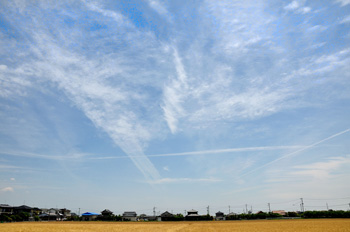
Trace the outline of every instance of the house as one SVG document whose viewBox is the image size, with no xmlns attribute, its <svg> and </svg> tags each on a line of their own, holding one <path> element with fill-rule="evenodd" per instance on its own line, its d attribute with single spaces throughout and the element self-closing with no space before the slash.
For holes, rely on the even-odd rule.
<svg viewBox="0 0 350 232">
<path fill-rule="evenodd" d="M 58 211 L 63 215 L 63 219 L 67 219 L 67 218 L 71 217 L 71 210 L 69 210 L 65 208 L 61 209 Z"/>
<path fill-rule="evenodd" d="M 192 209 L 192 210 L 187 211 L 187 216 L 186 214 L 185 220 L 191 221 L 195 221 L 199 220 L 201 216 L 198 214 L 198 211 Z"/>
<path fill-rule="evenodd" d="M 12 215 L 14 210 L 14 207 L 11 206 L 7 204 L 0 204 L 0 215 L 4 214 L 8 215 Z"/>
<path fill-rule="evenodd" d="M 101 214 L 102 216 L 109 217 L 113 216 L 113 212 L 107 209 L 106 209 L 102 211 Z"/>
<path fill-rule="evenodd" d="M 216 214 L 215 220 L 219 220 L 217 221 L 221 220 L 225 220 L 225 216 L 223 212 L 218 211 Z"/>
<path fill-rule="evenodd" d="M 82 214 L 83 221 L 91 221 L 96 220 L 96 219 L 99 215 L 98 213 L 88 212 Z"/>
<path fill-rule="evenodd" d="M 61 211 L 62 210 L 60 210 L 56 208 L 51 208 L 49 209 L 42 209 L 42 213 L 39 216 L 40 219 L 44 221 L 56 221 L 63 220 L 65 218 Z"/>
<path fill-rule="evenodd" d="M 232 212 L 228 214 L 227 214 L 225 218 L 225 220 L 230 220 L 237 219 L 237 214 Z"/>
<path fill-rule="evenodd" d="M 272 213 L 279 214 L 282 216 L 285 216 L 286 214 L 287 213 L 283 210 L 274 210 L 276 211 L 272 211 Z"/>
<path fill-rule="evenodd" d="M 122 220 L 125 221 L 137 221 L 137 215 L 135 211 L 126 211 L 123 213 Z"/>
<path fill-rule="evenodd" d="M 160 215 L 161 221 L 173 221 L 174 219 L 174 215 L 170 213 L 167 211 L 166 211 Z"/>
<path fill-rule="evenodd" d="M 138 220 L 143 221 L 156 221 L 160 219 L 160 217 L 147 215 L 145 214 L 141 214 L 138 218 Z"/>
<path fill-rule="evenodd" d="M 13 211 L 14 214 L 18 214 L 22 212 L 29 213 L 31 215 L 32 215 L 33 209 L 33 208 L 26 205 L 20 205 L 22 206 L 18 206 L 13 208 L 14 210 L 13 209 L 14 213 Z"/>
</svg>

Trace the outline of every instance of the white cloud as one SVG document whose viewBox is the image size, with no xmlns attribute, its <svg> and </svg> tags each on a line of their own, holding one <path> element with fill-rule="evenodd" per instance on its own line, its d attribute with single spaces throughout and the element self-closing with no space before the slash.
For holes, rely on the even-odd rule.
<svg viewBox="0 0 350 232">
<path fill-rule="evenodd" d="M 303 7 L 299 9 L 299 12 L 303 14 L 309 13 L 311 10 L 311 8 L 309 7 Z"/>
<path fill-rule="evenodd" d="M 28 81 L 28 85 L 43 81 L 55 84 L 94 124 L 108 135 L 130 158 L 147 179 L 156 180 L 161 179 L 159 173 L 144 152 L 149 141 L 157 136 L 166 123 L 172 134 L 188 129 L 203 128 L 227 120 L 231 122 L 260 118 L 293 107 L 289 102 L 290 98 L 298 98 L 299 88 L 309 89 L 303 80 L 296 84 L 280 74 L 284 67 L 290 60 L 280 58 L 289 55 L 277 53 L 274 49 L 272 38 L 275 18 L 266 12 L 264 2 L 246 1 L 206 1 L 203 7 L 206 11 L 205 20 L 212 17 L 215 24 L 212 31 L 200 31 L 185 50 L 180 46 L 187 43 L 182 37 L 169 42 L 172 49 L 165 51 L 157 38 L 144 27 L 141 32 L 121 14 L 93 2 L 85 3 L 87 9 L 94 12 L 94 19 L 98 23 L 105 24 L 113 29 L 113 33 L 101 38 L 101 34 L 90 31 L 87 35 L 80 30 L 75 34 L 57 27 L 54 31 L 61 35 L 84 35 L 73 37 L 53 37 L 44 20 L 33 20 L 36 30 L 24 23 L 19 29 L 32 36 L 31 53 L 22 57 L 36 57 L 32 60 L 18 59 L 24 62 L 15 68 L 2 68 L 2 71 L 10 73 L 13 77 L 10 82 L 8 76 L 0 80 L 8 81 L 15 86 L 21 86 L 16 81 L 24 80 L 26 76 L 36 75 L 36 79 Z M 319 64 L 318 68 L 307 64 L 294 75 L 312 75 L 315 70 L 321 71 L 325 67 L 330 70 L 348 63 L 344 57 L 327 55 L 313 60 L 313 64 Z M 293 1 L 284 9 L 306 14 L 311 11 L 310 7 L 304 6 L 303 2 Z M 148 156 L 172 156 L 235 152 L 234 149 L 154 155 Z M 67 44 L 84 41 L 86 48 L 92 47 L 93 56 L 88 52 L 71 49 Z M 150 5 L 161 14 L 166 14 L 166 8 L 157 1 L 149 1 Z M 91 35 L 94 42 L 83 40 Z M 323 30 L 321 26 L 315 26 L 312 30 Z M 211 45 L 203 45 L 201 41 L 210 41 Z M 147 88 L 152 88 L 152 93 L 147 92 Z M 213 30 L 219 34 L 212 35 Z M 163 81 L 168 76 L 168 82 Z M 151 65 L 148 60 L 154 61 Z M 30 157 L 43 157 L 35 155 Z M 257 150 L 261 148 L 251 148 Z"/>
<path fill-rule="evenodd" d="M 307 29 L 308 32 L 321 32 L 327 29 L 327 27 L 320 25 L 317 25 L 313 26 Z"/>
<path fill-rule="evenodd" d="M 286 10 L 295 10 L 299 8 L 300 4 L 299 5 L 298 1 L 292 1 L 292 2 L 288 4 L 288 5 L 283 8 Z"/>
<path fill-rule="evenodd" d="M 204 10 L 208 11 L 206 14 L 212 15 L 215 20 L 215 26 L 211 29 L 217 40 L 217 44 L 212 51 L 217 51 L 220 53 L 229 53 L 232 55 L 243 52 L 247 52 L 249 47 L 259 45 L 264 46 L 267 40 L 271 39 L 271 27 L 270 27 L 275 19 L 272 15 L 268 14 L 264 11 L 265 3 L 248 0 L 246 1 L 207 1 Z"/>
<path fill-rule="evenodd" d="M 167 171 L 171 171 L 170 170 L 168 166 L 164 166 L 163 169 L 163 170 Z"/>
<path fill-rule="evenodd" d="M 55 155 L 41 154 L 28 152 L 18 151 L 14 151 L 4 150 L 0 152 L 0 154 L 12 156 L 24 157 L 29 158 L 41 159 L 56 160 L 68 160 L 81 159 L 90 155 L 91 154 L 77 153 L 71 153 L 64 155 L 59 156 Z"/>
<path fill-rule="evenodd" d="M 187 84 L 187 75 L 183 64 L 177 50 L 174 48 L 173 50 L 175 68 L 177 73 L 177 78 L 172 79 L 168 85 L 164 86 L 163 91 L 164 94 L 163 99 L 164 104 L 162 108 L 163 109 L 165 121 L 167 122 L 169 128 L 173 134 L 177 132 L 179 119 L 180 119 L 186 115 L 186 113 L 182 105 L 186 102 L 184 102 L 188 91 Z"/>
<path fill-rule="evenodd" d="M 153 184 L 162 184 L 179 183 L 198 183 L 196 182 L 203 183 L 207 183 L 220 182 L 223 180 L 212 178 L 201 178 L 197 179 L 191 178 L 163 178 L 150 182 Z"/>
<path fill-rule="evenodd" d="M 15 181 L 15 178 L 10 178 L 11 181 Z"/>
<path fill-rule="evenodd" d="M 347 129 L 332 135 L 328 137 L 305 147 L 289 153 L 283 155 L 278 158 L 266 163 L 239 176 L 238 178 L 240 178 L 246 176 L 259 170 L 267 167 L 279 161 L 296 155 L 304 151 L 314 147 L 325 142 L 334 138 L 350 132 L 350 128 Z"/>
<path fill-rule="evenodd" d="M 14 188 L 12 187 L 5 187 L 1 189 L 1 192 L 14 192 Z"/>
<path fill-rule="evenodd" d="M 149 5 L 156 11 L 160 14 L 165 16 L 169 16 L 169 13 L 166 8 L 160 1 L 156 0 L 148 0 Z"/>
<path fill-rule="evenodd" d="M 320 162 L 312 163 L 314 164 L 304 165 L 295 166 L 292 168 L 297 170 L 290 172 L 290 175 L 294 175 L 304 177 L 312 176 L 311 177 L 319 179 L 323 179 L 332 177 L 341 166 L 345 166 L 350 167 L 350 156 L 345 156 L 347 157 L 334 157 L 329 159 L 328 161 Z"/>
<path fill-rule="evenodd" d="M 126 19 L 124 18 L 122 14 L 116 12 L 111 10 L 104 9 L 96 2 L 85 2 L 86 6 L 90 9 L 88 10 L 94 11 L 100 13 L 104 16 L 112 18 L 114 20 L 119 23 L 128 23 Z"/>
<path fill-rule="evenodd" d="M 336 0 L 337 3 L 341 4 L 341 6 L 345 6 L 349 4 L 350 4 L 350 0 Z"/>
<path fill-rule="evenodd" d="M 30 26 L 23 24 L 21 29 L 27 33 L 36 42 L 31 44 L 26 57 L 37 57 L 37 59 L 30 60 L 18 59 L 24 62 L 18 64 L 17 68 L 5 71 L 10 73 L 15 77 L 9 81 L 7 76 L 3 78 L 11 84 L 17 79 L 21 80 L 27 76 L 35 75 L 35 79 L 31 79 L 30 83 L 45 82 L 56 85 L 94 124 L 98 128 L 104 131 L 129 157 L 147 179 L 159 179 L 159 173 L 149 159 L 144 155 L 143 150 L 151 138 L 158 135 L 157 131 L 159 126 L 155 125 L 161 118 L 151 108 L 144 110 L 149 106 L 148 102 L 154 97 L 149 93 L 139 90 L 147 85 L 154 88 L 155 78 L 154 72 L 141 70 L 130 65 L 138 61 L 123 52 L 117 53 L 110 52 L 110 48 L 100 44 L 88 43 L 93 46 L 97 46 L 102 55 L 96 56 L 85 56 L 84 51 L 77 52 L 69 48 L 70 43 L 86 43 L 86 38 L 81 32 L 77 33 L 67 32 L 73 36 L 68 39 L 64 37 L 52 37 L 44 20 L 34 20 L 35 24 Z M 124 44 L 124 49 L 132 53 L 138 49 L 138 56 L 141 62 L 147 62 L 151 56 L 155 56 L 153 50 L 153 35 L 148 33 L 141 34 L 127 19 L 117 12 L 107 9 L 94 2 L 84 2 L 88 9 L 87 14 L 92 12 L 97 13 L 93 19 L 102 24 L 107 23 L 123 35 L 127 32 L 129 46 Z M 46 158 L 61 159 L 61 157 L 22 153 L 21 155 L 40 158 Z M 57 33 L 63 35 L 67 34 L 64 27 L 57 27 Z M 113 39 L 116 33 L 112 35 L 106 35 L 106 39 L 112 39 L 113 44 L 119 41 Z M 133 76 L 138 76 L 142 81 L 138 83 L 134 81 Z M 41 17 L 40 13 L 33 13 L 34 17 Z M 143 115 L 137 113 L 143 109 Z M 31 26 L 38 30 L 30 30 Z M 88 34 L 93 36 L 92 32 Z"/>
<path fill-rule="evenodd" d="M 305 14 L 311 12 L 312 9 L 309 7 L 307 7 L 303 6 L 305 2 L 306 1 L 297 1 L 295 0 L 293 1 L 284 7 L 284 9 L 288 11 L 292 11 L 296 13 L 303 14 Z"/>
<path fill-rule="evenodd" d="M 322 198 L 329 198 L 333 196 L 330 200 L 334 200 L 334 198 L 341 197 L 344 193 L 348 193 L 350 190 L 349 186 L 345 184 L 350 177 L 349 166 L 350 168 L 350 155 L 346 156 L 334 157 L 325 160 L 308 164 L 297 165 L 290 167 L 278 167 L 274 169 L 271 169 L 266 172 L 265 182 L 268 184 L 264 192 L 268 198 L 283 200 L 297 199 L 301 197 L 313 199 Z M 319 204 L 315 201 L 311 202 L 309 201 L 306 208 Z M 320 201 L 321 205 L 325 205 L 325 201 Z"/>
<path fill-rule="evenodd" d="M 214 154 L 235 153 L 247 152 L 266 151 L 279 150 L 300 149 L 306 147 L 304 146 L 266 146 L 264 147 L 250 147 L 238 148 L 224 149 L 210 150 L 206 150 L 187 152 L 176 153 L 158 154 L 152 154 L 146 156 L 148 157 L 161 157 L 182 156 L 196 156 Z M 117 159 L 128 158 L 128 156 L 112 156 L 106 157 L 101 156 L 97 157 L 92 157 L 88 159 Z"/>
<path fill-rule="evenodd" d="M 350 23 L 350 15 L 349 15 L 345 17 L 340 23 L 345 24 Z"/>
</svg>

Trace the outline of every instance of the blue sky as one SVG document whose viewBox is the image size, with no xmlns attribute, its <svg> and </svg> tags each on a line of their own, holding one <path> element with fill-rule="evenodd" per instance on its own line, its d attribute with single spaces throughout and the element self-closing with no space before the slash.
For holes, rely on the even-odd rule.
<svg viewBox="0 0 350 232">
<path fill-rule="evenodd" d="M 204 214 L 209 204 L 212 213 L 220 211 L 242 212 L 246 204 L 256 210 L 268 211 L 267 203 L 271 203 L 271 209 L 299 210 L 300 197 L 304 199 L 306 209 L 326 209 L 326 202 L 333 209 L 349 209 L 350 195 L 349 179 L 350 175 L 350 0 L 318 1 L 130 1 L 0 1 L 0 203 L 44 207 L 66 207 L 76 211 L 100 211 L 107 208 L 118 214 L 128 210 L 151 214 L 155 206 L 160 213 L 166 210 L 180 213 L 193 208 Z"/>
</svg>

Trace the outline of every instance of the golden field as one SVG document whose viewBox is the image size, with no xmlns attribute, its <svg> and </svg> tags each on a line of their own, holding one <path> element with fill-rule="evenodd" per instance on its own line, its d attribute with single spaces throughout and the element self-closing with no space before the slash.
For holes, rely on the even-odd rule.
<svg viewBox="0 0 350 232">
<path fill-rule="evenodd" d="M 261 232 L 274 232 L 281 231 L 286 232 L 290 231 L 301 232 L 305 231 L 312 232 L 321 232 L 350 231 L 350 219 L 309 219 L 305 220 L 301 219 L 296 219 L 292 220 L 269 220 L 247 221 L 228 221 L 196 222 L 34 222 L 12 223 L 6 223 L 0 224 L 0 231 L 7 232 L 62 232 L 66 231 L 73 232 L 119 232 L 132 231 L 161 232 L 183 231 L 187 232 L 224 231 Z"/>
</svg>

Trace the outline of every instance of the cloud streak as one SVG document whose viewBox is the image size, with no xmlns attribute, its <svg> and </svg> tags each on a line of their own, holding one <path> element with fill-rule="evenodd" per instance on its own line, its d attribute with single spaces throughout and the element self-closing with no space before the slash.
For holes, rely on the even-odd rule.
<svg viewBox="0 0 350 232">
<path fill-rule="evenodd" d="M 349 166 L 350 164 L 350 156 L 345 156 L 347 157 L 333 157 L 331 158 L 327 161 L 321 162 L 317 162 L 312 164 L 295 166 L 292 168 L 296 170 L 291 172 L 290 171 L 290 175 L 299 176 L 305 177 L 310 176 L 314 178 L 320 179 L 322 180 L 330 178 L 334 172 L 338 170 L 342 166 Z"/>
<path fill-rule="evenodd" d="M 197 178 L 199 179 L 191 178 L 161 178 L 161 179 L 150 182 L 153 184 L 163 184 L 180 183 L 178 184 L 185 183 L 211 183 L 220 182 L 223 180 L 212 178 Z"/>
<path fill-rule="evenodd" d="M 5 187 L 0 190 L 2 192 L 14 192 L 14 188 L 12 187 Z"/>
<path fill-rule="evenodd" d="M 162 157 L 181 156 L 195 156 L 202 155 L 217 154 L 232 153 L 245 152 L 266 151 L 277 150 L 294 149 L 298 149 L 305 146 L 267 146 L 265 147 L 255 147 L 237 148 L 227 149 L 207 150 L 190 152 L 172 153 L 165 154 L 161 154 L 147 155 L 147 157 Z M 119 159 L 128 158 L 128 156 L 112 156 L 108 157 L 92 157 L 88 159 L 98 159 L 96 160 L 103 159 Z"/>
<path fill-rule="evenodd" d="M 304 151 L 312 148 L 320 144 L 339 136 L 349 132 L 350 130 L 350 128 L 330 136 L 326 138 L 312 144 L 304 147 L 305 148 L 298 149 L 298 150 L 284 155 L 261 166 L 243 174 L 238 177 L 239 178 L 249 175 L 257 171 L 273 164 L 283 159 L 285 159 L 292 156 Z"/>
</svg>

